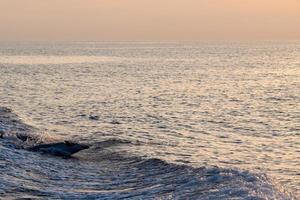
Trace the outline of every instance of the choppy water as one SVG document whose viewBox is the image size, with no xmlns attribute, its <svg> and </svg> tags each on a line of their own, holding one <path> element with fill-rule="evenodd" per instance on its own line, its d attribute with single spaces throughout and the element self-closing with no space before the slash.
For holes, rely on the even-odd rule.
<svg viewBox="0 0 300 200">
<path fill-rule="evenodd" d="M 52 140 L 62 141 L 71 139 L 91 144 L 92 148 L 77 154 L 75 159 L 64 159 L 31 152 L 13 147 L 7 140 L 0 140 L 0 197 L 7 198 L 27 197 L 34 198 L 99 199 L 111 198 L 146 199 L 158 198 L 165 199 L 292 199 L 300 196 L 300 42 L 224 43 L 108 43 L 82 42 L 80 43 L 40 44 L 36 43 L 8 44 L 0 43 L 0 128 L 5 132 L 11 134 L 22 132 L 42 137 L 46 142 Z"/>
</svg>

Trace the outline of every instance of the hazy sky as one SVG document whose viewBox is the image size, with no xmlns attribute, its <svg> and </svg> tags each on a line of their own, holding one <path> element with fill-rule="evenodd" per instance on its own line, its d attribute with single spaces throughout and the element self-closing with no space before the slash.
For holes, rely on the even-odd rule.
<svg viewBox="0 0 300 200">
<path fill-rule="evenodd" d="M 112 41 L 156 41 L 209 40 L 271 40 L 300 39 L 300 0 L 0 0 L 0 40 L 89 40 Z"/>
</svg>

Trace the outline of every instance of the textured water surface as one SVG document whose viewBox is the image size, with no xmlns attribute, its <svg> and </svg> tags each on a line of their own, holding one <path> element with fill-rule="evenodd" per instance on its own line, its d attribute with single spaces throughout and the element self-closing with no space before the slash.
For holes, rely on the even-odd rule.
<svg viewBox="0 0 300 200">
<path fill-rule="evenodd" d="M 0 196 L 8 197 L 97 198 L 161 198 L 170 199 L 177 198 L 224 199 L 228 198 L 247 199 L 291 199 L 290 193 L 294 196 L 299 196 L 300 184 L 300 108 L 300 42 L 225 43 L 113 43 L 81 42 L 83 43 L 50 44 L 26 43 L 18 44 L 1 44 L 0 53 L 0 107 L 12 109 L 9 113 L 2 109 L 0 127 L 5 132 L 11 134 L 22 132 L 40 137 L 46 141 L 55 140 L 61 141 L 70 139 L 91 144 L 92 148 L 77 154 L 76 158 L 67 160 L 39 154 L 16 148 L 5 140 L 0 140 Z"/>
</svg>

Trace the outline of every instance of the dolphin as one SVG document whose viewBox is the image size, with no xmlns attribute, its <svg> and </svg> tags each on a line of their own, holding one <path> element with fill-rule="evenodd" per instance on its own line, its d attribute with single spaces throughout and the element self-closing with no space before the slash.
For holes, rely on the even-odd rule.
<svg viewBox="0 0 300 200">
<path fill-rule="evenodd" d="M 31 151 L 40 152 L 46 154 L 50 154 L 56 156 L 64 157 L 66 158 L 70 157 L 74 154 L 82 150 L 87 149 L 90 147 L 87 145 L 76 143 L 75 143 L 68 141 L 64 141 L 66 142 L 62 142 L 45 144 L 38 145 L 28 148 L 27 149 Z"/>
</svg>

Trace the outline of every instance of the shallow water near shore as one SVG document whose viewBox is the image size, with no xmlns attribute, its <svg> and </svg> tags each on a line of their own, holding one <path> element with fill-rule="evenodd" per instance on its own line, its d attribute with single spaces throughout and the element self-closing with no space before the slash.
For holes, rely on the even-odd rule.
<svg viewBox="0 0 300 200">
<path fill-rule="evenodd" d="M 187 198 L 194 199 L 292 199 L 300 196 L 300 150 L 300 42 L 224 43 L 111 43 L 82 42 L 74 43 L 47 44 L 43 43 L 0 44 L 0 72 L 1 76 L 0 89 L 0 129 L 9 134 L 21 132 L 43 138 L 43 142 L 73 140 L 90 144 L 91 148 L 77 154 L 74 159 L 65 159 L 43 155 L 12 147 L 7 140 L 0 140 L 0 196 L 5 198 L 14 197 L 84 199 L 136 198 L 151 199 L 155 197 L 165 199 Z M 3 108 L 10 108 L 9 112 Z"/>
</svg>

